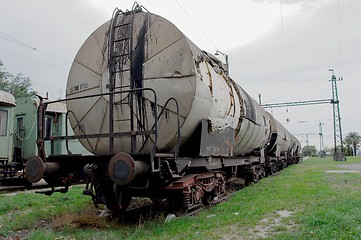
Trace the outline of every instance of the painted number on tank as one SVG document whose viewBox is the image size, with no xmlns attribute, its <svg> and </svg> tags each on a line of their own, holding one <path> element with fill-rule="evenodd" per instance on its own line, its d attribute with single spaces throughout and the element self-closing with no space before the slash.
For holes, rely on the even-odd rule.
<svg viewBox="0 0 361 240">
<path fill-rule="evenodd" d="M 88 88 L 88 83 L 82 83 L 82 84 L 71 87 L 70 88 L 70 93 L 73 93 L 84 90 Z"/>
</svg>

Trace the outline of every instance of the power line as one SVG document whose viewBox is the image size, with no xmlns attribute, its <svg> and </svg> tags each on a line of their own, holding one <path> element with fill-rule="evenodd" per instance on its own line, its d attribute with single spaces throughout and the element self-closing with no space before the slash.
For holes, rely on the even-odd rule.
<svg viewBox="0 0 361 240">
<path fill-rule="evenodd" d="M 53 85 L 51 85 L 44 83 L 39 82 L 31 80 L 31 82 L 35 85 L 37 85 L 48 89 L 52 88 L 53 90 L 54 88 L 58 90 L 63 90 L 63 87 L 57 87 Z"/>
<path fill-rule="evenodd" d="M 338 0 L 337 11 L 338 9 L 338 51 L 339 69 L 341 69 L 341 39 L 340 35 L 341 37 L 340 32 L 340 1 Z"/>
<path fill-rule="evenodd" d="M 0 50 L 0 52 L 11 55 L 21 58 L 31 61 L 36 62 L 47 65 L 54 67 L 64 69 L 68 69 L 65 67 L 53 64 L 46 62 L 41 61 L 31 58 L 20 55 L 6 51 L 2 50 Z"/>
<path fill-rule="evenodd" d="M 334 73 L 334 69 L 330 69 L 331 73 L 332 71 L 332 76 L 330 81 L 332 82 L 332 95 L 333 109 L 334 131 L 334 157 L 333 155 L 334 160 L 339 161 L 346 161 L 346 160 L 343 143 L 342 134 L 341 120 L 340 111 L 339 99 L 338 95 L 337 82 L 343 80 L 342 76 L 341 78 L 337 78 Z"/>
<path fill-rule="evenodd" d="M 262 104 L 262 107 L 265 108 L 273 108 L 280 107 L 297 106 L 312 105 L 319 104 L 323 104 L 327 103 L 331 104 L 332 103 L 332 99 L 322 99 L 320 100 L 314 100 L 300 101 L 292 102 L 280 103 L 266 104 Z"/>
<path fill-rule="evenodd" d="M 46 52 L 39 49 L 23 42 L 9 35 L 2 32 L 0 32 L 0 38 L 1 38 L 8 41 L 19 45 L 30 49 L 34 51 L 38 52 L 49 57 L 53 58 L 66 63 L 70 64 L 71 62 L 68 61 L 58 57 Z"/>
<path fill-rule="evenodd" d="M 183 11 L 190 19 L 194 24 L 201 32 L 213 46 L 216 49 L 218 49 L 214 43 L 213 42 L 202 29 L 193 19 L 183 7 L 179 4 L 177 0 L 174 0 L 175 2 Z"/>
<path fill-rule="evenodd" d="M 283 60 L 284 74 L 284 78 L 286 85 L 287 83 L 287 79 L 286 62 L 286 55 L 285 46 L 284 29 L 284 24 L 283 13 L 282 4 L 282 0 L 280 0 L 280 10 L 281 24 L 281 28 L 282 44 L 282 52 Z"/>
<path fill-rule="evenodd" d="M 275 98 L 268 101 L 270 102 L 274 101 L 280 99 L 281 99 L 285 97 L 287 97 L 293 95 L 297 93 L 300 93 L 307 90 L 314 88 L 327 83 L 327 82 L 326 82 L 323 81 L 319 83 L 315 85 L 305 88 L 303 88 L 303 89 L 292 92 L 289 92 L 291 93 Z"/>
<path fill-rule="evenodd" d="M 0 38 L 2 38 L 6 40 L 22 46 L 29 48 L 33 50 L 37 50 L 37 49 L 19 40 L 18 40 L 11 36 L 4 33 L 0 32 Z M 4 36 L 1 36 L 2 35 Z"/>
</svg>

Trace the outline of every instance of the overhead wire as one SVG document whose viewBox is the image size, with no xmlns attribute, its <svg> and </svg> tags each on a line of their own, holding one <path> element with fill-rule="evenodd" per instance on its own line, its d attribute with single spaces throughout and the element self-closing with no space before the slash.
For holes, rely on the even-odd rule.
<svg viewBox="0 0 361 240">
<path fill-rule="evenodd" d="M 1 38 L 8 41 L 19 45 L 30 49 L 34 51 L 38 52 L 49 57 L 53 58 L 66 63 L 70 64 L 71 62 L 46 52 L 28 44 L 13 37 L 9 35 L 2 32 L 0 32 L 0 38 Z"/>
<path fill-rule="evenodd" d="M 0 50 L 0 52 L 11 55 L 21 58 L 31 61 L 47 65 L 54 67 L 64 69 L 68 69 L 65 67 L 61 66 L 45 62 L 41 61 L 31 58 L 20 55 L 10 52 L 2 50 Z"/>
<path fill-rule="evenodd" d="M 303 92 L 304 91 L 317 87 L 324 84 L 328 84 L 328 82 L 324 81 L 320 82 L 319 83 L 306 88 L 304 88 L 300 90 L 294 91 L 282 96 L 272 99 L 267 102 L 271 103 L 273 101 L 284 98 L 285 97 L 291 96 L 291 95 Z"/>
<path fill-rule="evenodd" d="M 32 83 L 36 84 L 34 85 L 39 85 L 43 87 L 47 87 L 54 88 L 58 90 L 64 90 L 61 88 L 57 87 L 53 85 L 48 84 L 35 81 L 32 81 Z"/>
<path fill-rule="evenodd" d="M 282 4 L 282 0 L 279 1 L 280 5 L 280 9 L 281 29 L 282 47 L 283 63 L 284 79 L 286 86 L 287 84 L 287 63 L 285 46 L 285 42 L 284 25 L 284 20 Z M 327 82 L 324 82 L 324 81 L 317 84 L 303 89 L 288 93 L 288 94 L 269 100 L 269 102 L 271 102 L 286 97 L 314 88 L 327 83 Z M 339 40 L 339 60 L 340 58 L 340 38 Z M 340 20 L 338 20 L 339 30 L 337 31 L 340 31 Z"/>
<path fill-rule="evenodd" d="M 29 48 L 33 50 L 36 50 L 36 48 L 29 45 L 9 35 L 2 32 L 0 32 L 0 38 L 2 38 L 6 40 L 22 46 Z"/>
<path fill-rule="evenodd" d="M 341 40 L 340 27 L 341 29 L 340 22 L 340 1 L 338 0 L 337 6 L 338 20 L 338 58 L 339 72 L 341 72 Z"/>
<path fill-rule="evenodd" d="M 214 43 L 203 30 L 190 15 L 180 3 L 176 0 L 174 0 L 175 2 L 189 18 L 193 23 L 200 31 L 212 45 L 215 49 L 218 49 L 216 45 Z"/>
<path fill-rule="evenodd" d="M 57 60 L 65 63 L 70 64 L 70 62 L 61 58 L 60 58 L 49 53 L 32 46 L 9 35 L 5 33 L 1 32 L 0 33 L 0 38 L 1 38 L 8 41 L 13 43 L 24 47 L 42 54 L 46 56 Z M 57 68 L 62 69 L 67 69 L 67 67 L 62 66 L 42 61 L 36 59 L 13 53 L 8 51 L 0 50 L 0 52 L 18 57 L 26 60 L 43 64 Z M 52 86 L 42 83 L 37 82 L 33 80 L 31 80 L 32 84 L 38 86 L 35 88 L 39 89 L 40 88 L 44 90 L 49 91 L 50 87 L 53 91 L 55 87 L 55 89 L 60 90 L 61 93 L 64 90 L 61 88 Z"/>
<path fill-rule="evenodd" d="M 283 15 L 282 0 L 280 0 L 280 11 L 281 29 L 282 45 L 282 49 L 283 63 L 284 79 L 286 87 L 287 87 L 287 76 L 286 59 L 285 43 L 284 30 L 284 22 Z"/>
</svg>

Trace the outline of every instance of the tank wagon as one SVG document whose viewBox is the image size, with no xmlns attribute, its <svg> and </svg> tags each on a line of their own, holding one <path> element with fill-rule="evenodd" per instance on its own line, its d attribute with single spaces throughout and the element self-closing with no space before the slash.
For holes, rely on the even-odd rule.
<svg viewBox="0 0 361 240">
<path fill-rule="evenodd" d="M 66 99 L 68 114 L 75 136 L 43 136 L 44 128 L 39 127 L 39 154 L 29 159 L 26 164 L 26 177 L 32 183 L 43 177 L 54 186 L 69 186 L 74 179 L 87 178 L 87 183 L 83 193 L 91 196 L 95 204 L 105 204 L 111 211 L 120 212 L 127 208 L 132 196 L 147 197 L 153 200 L 167 199 L 171 211 L 182 213 L 201 204 L 209 204 L 217 197 L 225 192 L 226 186 L 256 182 L 261 178 L 300 160 L 300 142 L 267 112 L 236 83 L 230 77 L 223 63 L 213 55 L 201 50 L 176 27 L 169 21 L 157 15 L 150 13 L 136 3 L 131 11 L 116 10 L 111 19 L 93 32 L 80 48 L 71 67 L 67 83 Z M 60 156 L 46 155 L 41 146 L 48 141 L 55 141 L 77 138 L 94 156 L 85 157 L 74 153 Z M 47 104 L 42 103 L 39 109 L 40 120 Z"/>
<path fill-rule="evenodd" d="M 1 156 L 0 171 L 0 186 L 24 186 L 31 187 L 31 184 L 25 179 L 23 170 L 26 159 L 30 158 L 38 153 L 37 144 L 37 111 L 41 100 L 34 97 L 16 99 L 9 93 L 0 90 L 0 126 L 1 130 L 0 139 Z M 66 120 L 66 103 L 55 103 L 49 105 L 45 113 L 44 126 L 45 131 L 44 134 L 48 137 L 55 135 L 60 135 L 65 134 Z M 53 145 L 48 141 L 44 146 L 45 152 L 52 155 L 67 154 L 68 152 L 66 145 L 68 144 L 69 148 L 83 154 L 91 154 L 80 144 L 78 140 L 72 140 L 67 143 L 65 141 L 59 141 Z M 69 129 L 69 134 L 74 135 L 72 129 Z"/>
</svg>

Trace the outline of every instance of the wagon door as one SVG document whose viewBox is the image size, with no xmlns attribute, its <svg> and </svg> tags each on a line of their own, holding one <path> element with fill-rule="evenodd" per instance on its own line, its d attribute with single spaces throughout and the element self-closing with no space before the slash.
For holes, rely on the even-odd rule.
<svg viewBox="0 0 361 240">
<path fill-rule="evenodd" d="M 24 143 L 26 136 L 26 132 L 24 124 L 24 115 L 16 115 L 16 127 L 15 148 L 15 152 L 18 158 L 19 157 L 23 157 L 24 155 Z"/>
<path fill-rule="evenodd" d="M 0 110 L 0 159 L 2 163 L 5 163 L 9 161 L 12 161 L 13 155 L 13 121 L 12 117 L 14 116 L 13 113 L 12 108 L 6 107 L 2 107 Z"/>
</svg>

